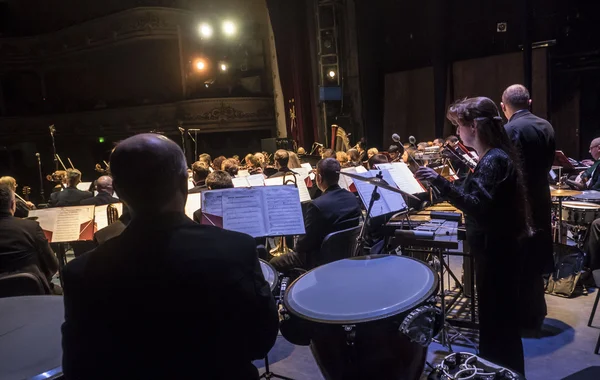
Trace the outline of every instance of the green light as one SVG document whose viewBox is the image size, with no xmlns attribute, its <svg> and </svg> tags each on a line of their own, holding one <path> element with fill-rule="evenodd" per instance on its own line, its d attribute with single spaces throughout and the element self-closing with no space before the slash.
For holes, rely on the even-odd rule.
<svg viewBox="0 0 600 380">
<path fill-rule="evenodd" d="M 99 143 L 104 143 L 105 141 L 104 137 L 99 137 L 98 140 Z"/>
</svg>

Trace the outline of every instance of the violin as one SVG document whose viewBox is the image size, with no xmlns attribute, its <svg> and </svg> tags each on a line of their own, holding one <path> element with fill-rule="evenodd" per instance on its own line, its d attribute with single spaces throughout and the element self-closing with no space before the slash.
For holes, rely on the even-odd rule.
<svg viewBox="0 0 600 380">
<path fill-rule="evenodd" d="M 46 176 L 46 179 L 51 182 L 61 184 L 66 180 L 67 176 L 67 172 L 64 170 L 58 170 Z"/>
</svg>

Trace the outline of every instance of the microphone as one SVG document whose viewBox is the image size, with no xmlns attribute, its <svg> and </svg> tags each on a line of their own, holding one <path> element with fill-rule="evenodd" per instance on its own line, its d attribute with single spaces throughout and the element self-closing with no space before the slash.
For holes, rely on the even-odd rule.
<svg viewBox="0 0 600 380">
<path fill-rule="evenodd" d="M 392 136 L 392 140 L 397 143 L 401 143 L 400 136 L 398 134 L 394 133 Z"/>
<path fill-rule="evenodd" d="M 178 130 L 181 131 L 179 132 L 183 134 L 185 132 L 184 128 L 180 127 L 178 127 Z"/>
<path fill-rule="evenodd" d="M 413 136 L 409 136 L 409 143 L 414 146 L 416 142 L 416 138 Z"/>
<path fill-rule="evenodd" d="M 40 154 L 39 153 L 35 153 L 36 158 L 37 156 L 38 163 L 41 161 L 40 156 Z"/>
<path fill-rule="evenodd" d="M 323 147 L 323 144 L 316 142 L 313 144 L 317 146 Z"/>
<path fill-rule="evenodd" d="M 54 134 L 56 130 L 54 124 L 53 124 L 49 126 L 50 133 L 53 134 Z"/>
</svg>

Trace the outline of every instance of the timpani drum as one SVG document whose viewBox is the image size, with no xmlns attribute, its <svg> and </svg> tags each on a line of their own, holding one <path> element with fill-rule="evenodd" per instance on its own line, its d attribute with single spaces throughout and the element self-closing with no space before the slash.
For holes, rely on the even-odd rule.
<svg viewBox="0 0 600 380">
<path fill-rule="evenodd" d="M 284 297 L 284 322 L 295 324 L 295 329 L 302 329 L 309 339 L 314 356 L 325 377 L 334 380 L 364 379 L 419 379 L 423 370 L 428 345 L 441 328 L 443 318 L 433 299 L 438 289 L 438 275 L 427 265 L 413 258 L 391 255 L 373 255 L 340 260 L 318 267 L 296 279 L 288 288 Z M 288 338 L 284 332 L 289 329 L 281 328 L 282 336 Z"/>
<path fill-rule="evenodd" d="M 584 190 L 581 194 L 571 197 L 571 200 L 581 202 L 600 204 L 600 191 L 592 190 Z"/>
<path fill-rule="evenodd" d="M 562 220 L 568 224 L 575 225 L 588 226 L 596 219 L 600 217 L 600 205 L 593 203 L 573 201 L 562 202 Z"/>
<path fill-rule="evenodd" d="M 272 293 L 275 290 L 278 283 L 279 277 L 278 273 L 271 264 L 270 264 L 266 261 L 262 259 L 259 259 L 262 272 L 265 279 L 269 285 L 271 289 Z"/>
</svg>

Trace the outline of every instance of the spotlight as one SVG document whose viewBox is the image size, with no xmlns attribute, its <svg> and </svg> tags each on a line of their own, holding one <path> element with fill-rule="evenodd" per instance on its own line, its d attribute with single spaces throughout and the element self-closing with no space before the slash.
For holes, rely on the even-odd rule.
<svg viewBox="0 0 600 380">
<path fill-rule="evenodd" d="M 203 59 L 199 59 L 194 62 L 194 66 L 197 71 L 204 71 L 206 68 L 206 63 Z"/>
<path fill-rule="evenodd" d="M 221 63 L 220 66 L 221 71 L 225 72 L 225 70 L 226 72 L 228 68 L 227 64 L 223 63 Z"/>
<path fill-rule="evenodd" d="M 200 33 L 202 37 L 208 38 L 212 37 L 213 33 L 213 29 L 211 25 L 204 23 L 200 25 L 199 30 Z"/>
<path fill-rule="evenodd" d="M 336 72 L 334 70 L 330 70 L 328 73 L 328 76 L 332 79 L 334 79 L 336 75 Z"/>
<path fill-rule="evenodd" d="M 225 21 L 224 23 L 223 21 L 222 27 L 223 33 L 227 36 L 232 36 L 236 34 L 237 29 L 235 24 L 231 21 Z"/>
</svg>

